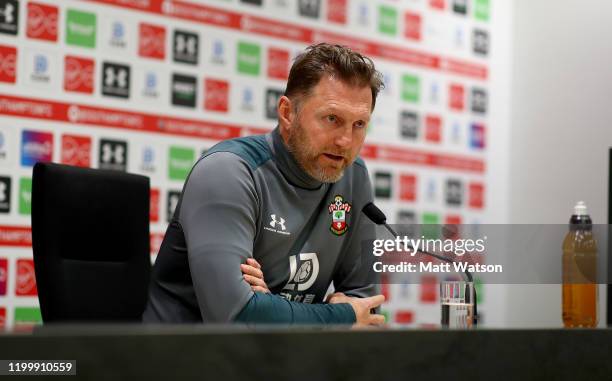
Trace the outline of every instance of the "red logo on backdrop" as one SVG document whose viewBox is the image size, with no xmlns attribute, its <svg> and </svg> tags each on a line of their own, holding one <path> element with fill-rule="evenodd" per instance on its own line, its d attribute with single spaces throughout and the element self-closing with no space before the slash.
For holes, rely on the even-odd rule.
<svg viewBox="0 0 612 381">
<path fill-rule="evenodd" d="M 159 198 L 160 196 L 159 189 L 151 189 L 150 192 L 150 221 L 153 222 L 158 222 L 159 220 Z"/>
<path fill-rule="evenodd" d="M 447 215 L 445 219 L 445 224 L 452 225 L 460 225 L 461 223 L 461 216 L 453 215 Z"/>
<path fill-rule="evenodd" d="M 400 310 L 396 312 L 395 318 L 395 322 L 401 324 L 408 324 L 413 323 L 414 318 L 414 314 L 413 311 L 409 310 Z"/>
<path fill-rule="evenodd" d="M 480 209 L 484 207 L 484 185 L 480 183 L 469 183 L 469 207 L 476 208 Z"/>
<path fill-rule="evenodd" d="M 2 329 L 3 330 L 6 326 L 6 310 L 4 307 L 0 307 L 0 329 Z"/>
<path fill-rule="evenodd" d="M 17 262 L 17 281 L 15 293 L 18 296 L 37 296 L 37 290 L 35 277 L 34 264 L 32 259 L 18 259 Z"/>
<path fill-rule="evenodd" d="M 421 16 L 418 14 L 410 12 L 406 12 L 404 16 L 405 23 L 404 36 L 408 39 L 417 40 L 421 40 Z"/>
<path fill-rule="evenodd" d="M 204 108 L 211 111 L 228 112 L 229 87 L 229 83 L 227 81 L 211 79 L 205 79 L 205 101 Z"/>
<path fill-rule="evenodd" d="M 430 0 L 429 3 L 431 8 L 442 10 L 444 10 L 446 6 L 446 1 L 444 0 Z"/>
<path fill-rule="evenodd" d="M 27 22 L 27 36 L 30 38 L 52 41 L 57 41 L 58 33 L 58 8 L 53 6 L 30 2 L 27 6 L 27 11 L 28 15 Z"/>
<path fill-rule="evenodd" d="M 464 99 L 465 91 L 462 85 L 455 84 L 451 84 L 449 90 L 449 107 L 454 110 L 461 111 L 464 109 Z"/>
<path fill-rule="evenodd" d="M 163 242 L 164 234 L 158 233 L 151 233 L 150 236 L 150 250 L 151 254 L 156 254 L 158 253 L 162 243 Z"/>
<path fill-rule="evenodd" d="M 420 301 L 424 303 L 435 303 L 437 299 L 438 295 L 437 278 L 436 276 L 425 276 L 425 275 L 421 277 L 420 294 Z"/>
<path fill-rule="evenodd" d="M 346 24 L 347 20 L 347 0 L 328 0 L 327 5 L 327 17 L 328 21 L 342 24 Z"/>
<path fill-rule="evenodd" d="M 165 47 L 166 31 L 164 27 L 162 27 L 144 23 L 140 23 L 139 28 L 139 56 L 164 60 L 165 56 Z"/>
<path fill-rule="evenodd" d="M 61 159 L 61 163 L 81 167 L 90 167 L 91 138 L 86 136 L 64 135 L 63 134 L 61 143 L 62 147 Z"/>
<path fill-rule="evenodd" d="M 286 50 L 274 48 L 269 48 L 268 53 L 268 76 L 271 78 L 285 80 L 288 78 L 289 68 L 289 52 Z"/>
<path fill-rule="evenodd" d="M 0 259 L 0 295 L 6 295 L 7 291 L 8 275 L 8 260 L 4 258 Z"/>
<path fill-rule="evenodd" d="M 404 201 L 416 201 L 416 175 L 400 175 L 400 199 Z"/>
<path fill-rule="evenodd" d="M 93 94 L 94 63 L 92 59 L 80 58 L 72 56 L 65 56 L 64 90 L 69 91 Z"/>
<path fill-rule="evenodd" d="M 437 116 L 427 115 L 425 121 L 425 140 L 433 142 L 441 142 L 441 136 L 442 122 L 441 117 Z"/>
<path fill-rule="evenodd" d="M 17 52 L 16 48 L 7 46 L 0 45 L 0 82 L 15 83 L 16 81 L 17 59 Z"/>
</svg>

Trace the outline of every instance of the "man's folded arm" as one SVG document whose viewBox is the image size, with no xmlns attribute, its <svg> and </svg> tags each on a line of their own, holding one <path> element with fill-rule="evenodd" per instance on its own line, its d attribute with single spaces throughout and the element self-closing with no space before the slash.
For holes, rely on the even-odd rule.
<svg viewBox="0 0 612 381">
<path fill-rule="evenodd" d="M 355 315 L 350 304 L 305 304 L 288 301 L 277 295 L 254 293 L 243 277 L 240 267 L 252 254 L 259 211 L 259 201 L 251 166 L 231 152 L 214 152 L 196 164 L 185 186 L 180 206 L 179 219 L 186 239 L 190 269 L 196 296 L 204 322 L 225 323 L 234 321 L 246 323 L 329 324 L 351 324 L 355 322 Z"/>
</svg>

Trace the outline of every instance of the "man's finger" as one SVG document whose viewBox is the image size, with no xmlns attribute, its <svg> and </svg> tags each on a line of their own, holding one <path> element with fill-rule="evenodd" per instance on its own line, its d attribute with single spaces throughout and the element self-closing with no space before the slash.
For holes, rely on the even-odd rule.
<svg viewBox="0 0 612 381">
<path fill-rule="evenodd" d="M 246 274 L 244 274 L 244 279 L 252 286 L 256 286 L 267 287 L 265 283 L 262 279 Z"/>
<path fill-rule="evenodd" d="M 373 314 L 370 316 L 369 323 L 369 324 L 374 325 L 383 325 L 385 322 L 385 316 L 380 314 Z"/>
<path fill-rule="evenodd" d="M 241 264 L 241 270 L 243 274 L 247 274 L 258 278 L 263 279 L 263 273 L 258 269 L 250 265 Z"/>
<path fill-rule="evenodd" d="M 385 296 L 381 294 L 370 297 L 363 299 L 366 300 L 368 304 L 368 308 L 375 308 L 381 305 L 385 300 Z"/>
<path fill-rule="evenodd" d="M 266 288 L 259 286 L 253 286 L 251 287 L 253 291 L 258 292 L 266 293 L 270 293 L 270 290 Z"/>
<path fill-rule="evenodd" d="M 248 258 L 247 261 L 247 263 L 259 269 L 261 269 L 261 265 L 253 258 Z"/>
</svg>

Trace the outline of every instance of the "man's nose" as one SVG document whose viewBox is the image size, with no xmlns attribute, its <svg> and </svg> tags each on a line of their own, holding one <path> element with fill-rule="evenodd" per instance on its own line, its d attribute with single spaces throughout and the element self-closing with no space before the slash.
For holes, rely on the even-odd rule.
<svg viewBox="0 0 612 381">
<path fill-rule="evenodd" d="M 339 129 L 338 135 L 336 136 L 335 143 L 336 145 L 342 148 L 346 148 L 351 146 L 352 142 L 353 135 L 352 132 L 352 128 L 349 124 L 348 126 L 343 126 L 343 127 Z"/>
</svg>

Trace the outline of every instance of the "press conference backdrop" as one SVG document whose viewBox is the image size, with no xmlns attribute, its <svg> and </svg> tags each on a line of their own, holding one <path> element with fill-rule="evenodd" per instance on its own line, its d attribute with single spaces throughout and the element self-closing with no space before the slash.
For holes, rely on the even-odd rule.
<svg viewBox="0 0 612 381">
<path fill-rule="evenodd" d="M 0 0 L 0 325 L 21 328 L 40 321 L 31 249 L 30 214 L 32 165 L 38 161 L 51 161 L 80 166 L 138 173 L 151 177 L 151 252 L 153 261 L 191 165 L 205 150 L 220 140 L 270 131 L 276 124 L 276 101 L 282 93 L 292 60 L 306 45 L 322 41 L 346 44 L 372 57 L 384 75 L 386 87 L 379 98 L 362 155 L 370 169 L 376 200 L 393 223 L 488 223 L 491 156 L 492 130 L 491 61 L 493 57 L 494 8 L 498 2 L 491 0 L 251 0 L 169 1 L 150 0 L 34 1 Z M 383 310 L 394 324 L 413 326 L 434 326 L 439 316 L 437 278 L 425 277 L 410 284 L 383 286 L 388 301 Z M 486 287 L 479 288 L 484 323 L 491 308 Z"/>
</svg>

